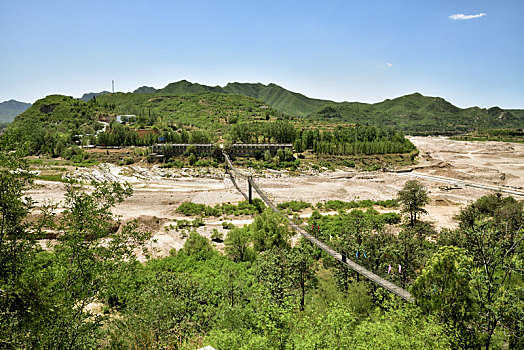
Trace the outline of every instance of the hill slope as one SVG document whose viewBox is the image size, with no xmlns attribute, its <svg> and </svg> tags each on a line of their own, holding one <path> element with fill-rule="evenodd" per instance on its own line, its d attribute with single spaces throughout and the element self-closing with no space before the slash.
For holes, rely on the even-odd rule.
<svg viewBox="0 0 524 350">
<path fill-rule="evenodd" d="M 330 104 L 334 104 L 335 102 L 327 100 L 313 99 L 301 94 L 290 91 L 275 84 L 264 85 L 260 83 L 253 84 L 247 83 L 229 83 L 222 89 L 227 93 L 245 95 L 263 100 L 272 107 L 285 113 L 302 116 L 308 115 L 319 110 L 323 107 Z"/>
<path fill-rule="evenodd" d="M 0 122 L 12 122 L 16 116 L 26 111 L 32 105 L 29 103 L 20 102 L 12 99 L 11 100 L 0 103 Z"/>
<path fill-rule="evenodd" d="M 524 117 L 496 107 L 488 109 L 483 109 L 476 107 L 461 109 L 439 97 L 432 97 L 424 96 L 418 93 L 412 94 L 374 104 L 350 102 L 337 103 L 327 107 L 313 114 L 312 118 L 319 120 L 337 120 L 368 125 L 387 125 L 412 134 L 453 134 L 465 132 L 481 128 L 512 128 L 524 126 Z"/>
<path fill-rule="evenodd" d="M 335 103 L 333 101 L 314 99 L 310 98 L 298 93 L 292 92 L 275 84 L 266 85 L 259 83 L 228 83 L 225 87 L 215 86 L 208 86 L 196 83 L 191 83 L 186 80 L 182 80 L 177 82 L 171 83 L 162 89 L 158 90 L 148 87 L 141 87 L 134 92 L 137 93 L 155 93 L 153 92 L 182 95 L 207 92 L 211 92 L 246 96 L 261 100 L 273 108 L 285 113 L 300 116 L 305 116 L 317 111 L 326 105 Z"/>
<path fill-rule="evenodd" d="M 266 85 L 259 83 L 230 83 L 223 87 L 217 86 L 212 87 L 184 80 L 169 84 L 157 92 L 181 95 L 210 92 L 249 96 L 263 101 L 269 106 L 281 112 L 296 116 L 309 117 L 316 120 L 341 121 L 373 125 L 387 125 L 414 134 L 453 134 L 466 132 L 479 128 L 524 128 L 524 110 L 503 110 L 497 107 L 486 109 L 475 107 L 463 109 L 457 107 L 439 97 L 429 97 L 416 93 L 373 104 L 354 102 L 345 102 L 339 103 L 328 100 L 313 99 L 301 94 L 290 91 L 275 84 Z"/>
<path fill-rule="evenodd" d="M 97 102 L 102 106 L 111 105 L 115 106 L 114 113 L 136 115 L 139 123 L 143 125 L 162 124 L 185 124 L 213 130 L 220 127 L 220 125 L 235 120 L 244 120 L 263 119 L 268 115 L 275 116 L 280 114 L 279 112 L 267 107 L 263 101 L 248 96 L 236 95 L 206 91 L 203 86 L 196 84 L 190 86 L 185 83 L 175 85 L 171 84 L 154 94 L 142 93 L 119 93 L 104 95 L 97 98 Z"/>
<path fill-rule="evenodd" d="M 101 92 L 96 93 L 92 92 L 88 93 L 84 93 L 82 97 L 78 98 L 81 100 L 85 102 L 86 102 L 92 99 L 101 95 L 108 94 L 111 92 L 107 91 L 103 91 Z"/>
<path fill-rule="evenodd" d="M 98 120 L 98 116 L 104 113 L 103 109 L 98 106 L 94 100 L 86 102 L 68 96 L 56 95 L 51 95 L 39 100 L 23 113 L 17 116 L 7 129 L 9 133 L 16 136 L 19 141 L 28 141 L 35 146 L 35 151 L 39 151 L 39 147 L 48 147 L 53 148 L 59 138 L 64 143 L 69 143 L 72 135 L 83 134 L 92 134 L 96 130 L 102 127 Z"/>
</svg>

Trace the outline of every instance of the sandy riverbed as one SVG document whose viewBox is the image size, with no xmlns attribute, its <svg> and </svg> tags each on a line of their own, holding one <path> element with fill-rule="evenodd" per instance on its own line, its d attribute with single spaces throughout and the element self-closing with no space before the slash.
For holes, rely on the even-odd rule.
<svg viewBox="0 0 524 350">
<path fill-rule="evenodd" d="M 129 182 L 134 188 L 133 195 L 115 208 L 113 212 L 125 221 L 137 218 L 152 232 L 157 242 L 152 245 L 159 250 L 158 254 L 165 255 L 173 248 L 179 249 L 185 240 L 180 233 L 164 228 L 182 217 L 174 211 L 181 203 L 189 201 L 211 205 L 226 202 L 234 203 L 244 199 L 221 169 L 198 170 L 194 169 L 178 170 L 161 169 L 144 165 L 120 166 L 104 164 L 97 167 L 76 170 L 71 173 L 72 177 L 88 180 L 93 179 Z M 414 173 L 449 177 L 481 184 L 520 187 L 524 186 L 524 144 L 497 142 L 472 142 L 454 141 L 444 137 L 409 137 L 421 152 Z M 256 176 L 258 185 L 276 202 L 302 200 L 313 203 L 332 199 L 349 200 L 365 199 L 382 200 L 393 198 L 410 177 L 403 174 L 376 172 L 359 172 L 349 169 L 292 176 L 287 172 L 267 172 Z M 453 218 L 461 208 L 490 191 L 468 187 L 449 189 L 444 184 L 422 178 L 422 183 L 427 187 L 432 203 L 426 207 L 429 213 L 424 219 L 434 222 L 437 228 L 456 227 Z M 27 193 L 39 204 L 46 200 L 54 202 L 62 201 L 66 186 L 58 182 L 37 181 L 38 186 Z M 209 237 L 214 229 L 224 232 L 220 222 L 228 221 L 240 226 L 250 223 L 253 218 L 228 218 L 227 220 L 217 219 L 206 219 L 206 226 L 199 228 L 199 232 Z M 240 181 L 240 185 L 247 189 L 246 183 Z"/>
</svg>

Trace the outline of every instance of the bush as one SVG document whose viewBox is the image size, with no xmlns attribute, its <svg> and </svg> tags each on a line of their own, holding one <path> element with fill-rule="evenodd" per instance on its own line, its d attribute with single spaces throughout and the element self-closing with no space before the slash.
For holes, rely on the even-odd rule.
<svg viewBox="0 0 524 350">
<path fill-rule="evenodd" d="M 202 204 L 193 203 L 189 202 L 184 202 L 186 203 L 183 203 L 178 207 L 176 211 L 183 214 L 187 216 L 193 216 L 200 215 L 204 213 L 205 213 L 206 205 Z"/>
<path fill-rule="evenodd" d="M 355 162 L 353 161 L 344 160 L 343 163 L 345 166 L 354 168 L 355 166 Z"/>
<path fill-rule="evenodd" d="M 184 164 L 179 160 L 170 160 L 169 162 L 162 164 L 158 167 L 163 168 L 180 168 L 184 167 Z"/>
<path fill-rule="evenodd" d="M 188 162 L 191 166 L 195 164 L 197 161 L 197 159 L 194 153 L 191 153 L 188 158 Z"/>
<path fill-rule="evenodd" d="M 211 240 L 215 242 L 219 243 L 223 242 L 223 233 L 219 232 L 217 229 L 213 229 L 213 232 L 211 236 Z"/>
<path fill-rule="evenodd" d="M 390 224 L 399 224 L 401 221 L 401 215 L 397 213 L 386 213 L 381 215 L 385 223 Z"/>
<path fill-rule="evenodd" d="M 298 212 L 311 207 L 311 204 L 303 201 L 288 201 L 290 202 L 286 202 L 278 204 L 278 208 L 281 209 L 290 209 L 294 212 Z"/>
<path fill-rule="evenodd" d="M 133 157 L 124 157 L 123 162 L 122 160 L 123 165 L 129 165 L 134 163 L 134 161 Z"/>
<path fill-rule="evenodd" d="M 200 260 L 204 260 L 210 257 L 212 252 L 213 252 L 213 248 L 210 243 L 208 239 L 202 236 L 195 231 L 192 231 L 189 237 L 186 241 L 182 249 L 183 252 L 189 256 L 194 255 Z"/>
<path fill-rule="evenodd" d="M 197 218 L 196 219 L 192 221 L 192 225 L 195 229 L 196 228 L 206 225 L 205 224 L 202 218 L 199 217 Z"/>
<path fill-rule="evenodd" d="M 235 226 L 235 225 L 231 223 L 227 222 L 222 222 L 222 227 L 225 229 L 230 230 L 236 227 Z"/>
</svg>

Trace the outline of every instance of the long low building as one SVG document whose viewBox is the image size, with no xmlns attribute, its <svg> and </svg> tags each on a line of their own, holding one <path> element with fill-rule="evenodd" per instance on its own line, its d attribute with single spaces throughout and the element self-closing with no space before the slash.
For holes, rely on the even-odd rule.
<svg viewBox="0 0 524 350">
<path fill-rule="evenodd" d="M 152 147 L 152 154 L 161 154 L 166 157 L 181 155 L 185 152 L 189 146 L 194 146 L 198 155 L 211 155 L 217 147 L 223 148 L 217 144 L 154 144 Z M 273 157 L 279 149 L 292 149 L 293 145 L 291 144 L 232 144 L 224 147 L 224 150 L 228 153 L 235 156 L 245 157 L 254 156 L 257 151 L 264 153 L 264 152 L 269 151 Z"/>
</svg>

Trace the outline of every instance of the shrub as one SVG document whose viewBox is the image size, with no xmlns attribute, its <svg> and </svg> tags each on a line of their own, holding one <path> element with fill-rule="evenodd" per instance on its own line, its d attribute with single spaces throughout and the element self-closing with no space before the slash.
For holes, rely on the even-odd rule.
<svg viewBox="0 0 524 350">
<path fill-rule="evenodd" d="M 312 207 L 311 206 L 311 204 L 303 201 L 288 201 L 290 202 L 286 202 L 278 204 L 278 208 L 281 209 L 290 209 L 294 212 L 298 212 L 304 209 Z"/>
<path fill-rule="evenodd" d="M 401 218 L 400 214 L 396 213 L 384 213 L 386 214 L 382 214 L 381 216 L 385 223 L 390 224 L 398 224 L 401 222 Z"/>
<path fill-rule="evenodd" d="M 223 233 L 219 232 L 217 229 L 213 229 L 213 232 L 211 236 L 211 240 L 218 243 L 223 242 Z"/>
<path fill-rule="evenodd" d="M 133 157 L 124 157 L 123 161 L 121 162 L 125 165 L 129 165 L 134 163 L 134 161 Z"/>
<path fill-rule="evenodd" d="M 227 222 L 222 222 L 222 227 L 225 229 L 230 230 L 236 227 L 235 226 L 235 225 L 231 223 Z"/>
<path fill-rule="evenodd" d="M 182 249 L 184 253 L 190 256 L 195 254 L 199 260 L 204 260 L 211 256 L 213 249 L 208 239 L 197 233 L 196 231 L 192 231 L 189 237 L 186 241 Z"/>
<path fill-rule="evenodd" d="M 183 214 L 187 216 L 192 216 L 199 215 L 205 213 L 206 205 L 202 204 L 193 203 L 189 202 L 184 202 L 186 203 L 183 203 L 178 207 L 176 211 Z"/>
</svg>

